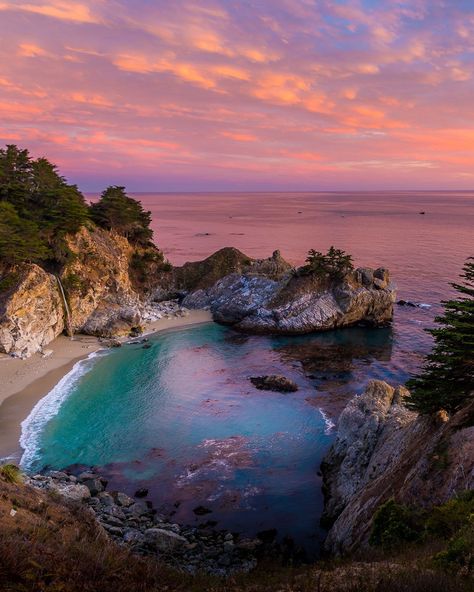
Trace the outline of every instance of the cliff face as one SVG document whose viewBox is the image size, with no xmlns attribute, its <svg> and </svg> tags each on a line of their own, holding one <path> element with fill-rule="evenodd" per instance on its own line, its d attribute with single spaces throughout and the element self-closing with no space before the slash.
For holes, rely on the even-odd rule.
<svg viewBox="0 0 474 592">
<path fill-rule="evenodd" d="M 66 266 L 61 275 L 61 279 L 67 293 L 72 317 L 72 327 L 75 332 L 106 336 L 127 334 L 131 326 L 140 324 L 140 296 L 132 287 L 129 271 L 130 261 L 134 250 L 125 238 L 116 234 L 97 228 L 90 230 L 82 228 L 78 233 L 68 239 L 68 247 L 75 256 L 72 262 Z"/>
<path fill-rule="evenodd" d="M 64 318 L 63 303 L 59 292 L 56 278 L 35 264 L 22 264 L 14 267 L 2 280 L 4 287 L 0 294 L 0 352 L 21 357 L 26 357 L 41 349 L 61 333 L 64 328 Z"/>
<path fill-rule="evenodd" d="M 255 262 L 242 271 L 225 275 L 212 286 L 195 290 L 184 299 L 183 304 L 189 308 L 209 307 L 215 320 L 247 332 L 264 333 L 300 334 L 346 326 L 360 322 L 365 322 L 375 325 L 383 324 L 392 319 L 395 290 L 391 284 L 388 271 L 384 269 L 373 270 L 362 268 L 348 274 L 341 280 L 326 282 L 312 276 L 296 276 L 289 271 L 290 267 L 276 252 L 273 257 L 263 262 Z M 272 261 L 279 273 L 270 273 Z"/>
<path fill-rule="evenodd" d="M 364 393 L 351 401 L 340 416 L 336 440 L 322 464 L 325 499 L 325 521 L 332 524 L 325 545 L 330 553 L 346 552 L 367 544 L 375 511 L 383 503 L 394 496 L 398 503 L 426 507 L 444 503 L 458 493 L 474 487 L 474 403 L 450 418 L 442 412 L 437 418 L 423 417 L 406 409 L 402 401 L 409 393 L 402 387 L 394 389 L 384 382 L 372 380 Z"/>
<path fill-rule="evenodd" d="M 132 284 L 132 265 L 138 251 L 123 237 L 96 227 L 84 228 L 67 239 L 67 245 L 73 256 L 59 276 L 64 289 L 70 312 L 70 319 L 66 318 L 64 302 L 57 279 L 35 264 L 22 264 L 2 272 L 0 279 L 0 352 L 25 357 L 39 351 L 63 331 L 68 321 L 72 331 L 106 337 L 129 334 L 130 328 L 141 324 L 144 314 L 149 319 L 148 297 L 139 286 Z M 152 247 L 147 254 L 162 263 L 162 254 Z M 155 265 L 152 260 L 148 265 Z"/>
</svg>

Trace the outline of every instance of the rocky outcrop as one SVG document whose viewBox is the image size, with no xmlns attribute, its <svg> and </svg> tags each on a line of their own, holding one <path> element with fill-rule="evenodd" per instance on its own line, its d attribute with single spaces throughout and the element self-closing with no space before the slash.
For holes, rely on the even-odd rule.
<svg viewBox="0 0 474 592">
<path fill-rule="evenodd" d="M 106 492 L 107 482 L 94 473 L 86 472 L 76 476 L 60 471 L 53 471 L 46 475 L 41 474 L 25 478 L 28 484 L 38 489 L 57 494 L 67 502 L 83 504 L 89 508 L 107 535 L 113 540 L 139 554 L 158 557 L 162 561 L 187 572 L 194 573 L 198 571 L 206 572 L 222 576 L 240 572 L 248 572 L 256 566 L 255 552 L 261 544 L 259 540 L 242 538 L 229 532 L 201 530 L 168 522 L 152 508 L 151 503 L 140 499 L 134 499 L 121 492 Z"/>
<path fill-rule="evenodd" d="M 474 404 L 450 418 L 444 413 L 435 418 L 419 416 L 405 407 L 402 401 L 410 394 L 403 387 L 393 388 L 382 381 L 371 381 L 364 393 L 350 401 L 340 416 L 336 440 L 322 463 L 325 499 L 324 522 L 331 525 L 325 544 L 326 549 L 332 553 L 347 552 L 367 543 L 374 513 L 381 504 L 393 497 L 400 503 L 426 507 L 444 503 L 456 494 L 474 486 Z"/>
<path fill-rule="evenodd" d="M 200 288 L 185 297 L 182 304 L 189 308 L 210 308 L 215 321 L 230 325 L 239 330 L 255 333 L 301 334 L 341 327 L 363 322 L 374 325 L 382 325 L 392 319 L 395 290 L 390 281 L 388 270 L 381 268 L 374 270 L 361 268 L 349 273 L 340 280 L 321 279 L 312 275 L 302 275 L 290 272 L 279 262 L 279 274 L 270 274 L 267 267 L 260 262 L 240 273 L 229 273 L 209 288 Z M 277 252 L 273 257 L 280 258 Z"/>
<path fill-rule="evenodd" d="M 231 274 L 258 274 L 271 279 L 280 279 L 291 269 L 291 265 L 282 258 L 279 251 L 275 251 L 271 258 L 259 260 L 253 259 L 232 246 L 221 249 L 203 261 L 191 262 L 186 263 L 182 266 L 173 269 L 173 285 L 176 290 L 187 293 L 193 293 L 197 291 L 210 289 L 220 280 Z"/>
<path fill-rule="evenodd" d="M 26 357 L 40 350 L 61 333 L 64 328 L 64 314 L 63 305 L 56 278 L 35 264 L 25 264 L 14 266 L 1 279 L 5 287 L 0 293 L 0 352 L 20 357 Z"/>
</svg>

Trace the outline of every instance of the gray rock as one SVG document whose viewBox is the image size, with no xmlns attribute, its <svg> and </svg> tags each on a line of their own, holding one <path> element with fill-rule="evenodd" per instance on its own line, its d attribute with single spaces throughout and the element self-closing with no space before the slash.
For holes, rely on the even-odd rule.
<svg viewBox="0 0 474 592">
<path fill-rule="evenodd" d="M 152 546 L 161 552 L 170 552 L 182 548 L 187 544 L 187 540 L 183 537 L 171 531 L 155 528 L 151 528 L 146 530 L 144 534 L 146 543 Z"/>
<path fill-rule="evenodd" d="M 119 492 L 118 492 L 113 495 L 113 496 L 116 502 L 119 506 L 128 507 L 129 507 L 135 503 L 135 500 L 129 496 L 123 493 Z"/>
<path fill-rule="evenodd" d="M 89 490 L 92 496 L 95 496 L 100 493 L 103 492 L 104 488 L 103 484 L 99 478 L 95 478 L 93 479 L 87 479 L 83 481 L 83 485 L 85 485 Z"/>
<path fill-rule="evenodd" d="M 391 320 L 395 298 L 395 288 L 390 284 L 388 271 L 382 268 L 374 271 L 364 267 L 350 273 L 343 279 L 336 282 L 323 282 L 311 276 L 286 276 L 277 280 L 261 275 L 249 273 L 240 274 L 232 273 L 219 280 L 210 288 L 198 290 L 186 296 L 182 304 L 189 308 L 209 307 L 215 321 L 233 326 L 243 331 L 254 333 L 302 334 L 355 324 L 362 321 L 374 325 L 381 325 Z"/>
</svg>

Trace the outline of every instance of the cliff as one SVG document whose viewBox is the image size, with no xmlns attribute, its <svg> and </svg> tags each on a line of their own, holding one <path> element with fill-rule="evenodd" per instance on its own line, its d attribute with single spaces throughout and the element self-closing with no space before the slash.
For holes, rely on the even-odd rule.
<svg viewBox="0 0 474 592">
<path fill-rule="evenodd" d="M 65 244 L 69 252 L 68 262 L 61 270 L 56 277 L 35 264 L 24 263 L 3 270 L 0 279 L 0 352 L 22 357 L 26 357 L 42 349 L 65 329 L 88 334 L 107 337 L 127 335 L 133 327 L 141 325 L 150 314 L 151 289 L 158 279 L 168 274 L 163 272 L 164 260 L 162 253 L 154 247 L 142 248 L 131 245 L 123 236 L 91 225 L 81 228 L 76 234 L 66 237 Z M 68 317 L 59 279 L 62 284 L 70 316 Z"/>
<path fill-rule="evenodd" d="M 22 356 L 28 356 L 41 349 L 61 333 L 64 328 L 64 316 L 63 305 L 56 278 L 35 264 L 24 263 L 16 265 L 10 269 L 8 274 L 4 274 L 1 279 L 0 300 L 0 352 Z"/>
<path fill-rule="evenodd" d="M 420 416 L 404 407 L 403 400 L 410 394 L 403 387 L 393 388 L 382 381 L 371 381 L 364 393 L 350 401 L 340 416 L 336 440 L 322 464 L 325 499 L 325 523 L 332 524 L 325 545 L 330 553 L 343 553 L 362 548 L 367 545 L 375 512 L 383 503 L 393 497 L 400 504 L 428 508 L 444 503 L 459 493 L 474 488 L 474 402 L 451 417 L 440 411 L 436 417 Z"/>
</svg>

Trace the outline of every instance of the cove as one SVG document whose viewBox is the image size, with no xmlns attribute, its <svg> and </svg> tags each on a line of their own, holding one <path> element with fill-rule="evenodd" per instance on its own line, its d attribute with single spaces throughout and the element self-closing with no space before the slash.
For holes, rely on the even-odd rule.
<svg viewBox="0 0 474 592">
<path fill-rule="evenodd" d="M 178 523 L 216 527 L 252 536 L 261 530 L 277 529 L 279 539 L 289 537 L 312 557 L 317 554 L 325 532 L 319 527 L 323 503 L 318 467 L 333 438 L 333 422 L 340 402 L 363 388 L 369 378 L 403 379 L 392 359 L 392 335 L 390 330 L 355 328 L 301 337 L 245 336 L 213 323 L 152 335 L 147 350 L 140 344 L 128 344 L 119 349 L 104 351 L 81 363 L 33 411 L 23 425 L 25 448 L 21 466 L 32 472 L 52 468 L 96 466 L 109 481 L 109 490 L 117 489 L 131 494 L 145 486 L 157 510 Z M 272 373 L 286 375 L 300 386 L 296 393 L 284 394 L 256 390 L 248 377 Z M 200 505 L 210 511 L 200 516 L 192 511 Z"/>
</svg>

